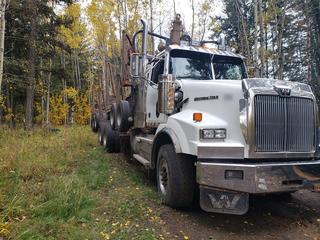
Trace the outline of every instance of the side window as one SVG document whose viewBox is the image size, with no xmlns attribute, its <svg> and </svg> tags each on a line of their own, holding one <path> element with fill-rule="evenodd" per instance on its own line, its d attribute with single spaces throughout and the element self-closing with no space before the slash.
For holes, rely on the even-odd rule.
<svg viewBox="0 0 320 240">
<path fill-rule="evenodd" d="M 156 84 L 157 84 L 159 79 L 159 75 L 163 74 L 164 72 L 164 61 L 161 61 L 157 63 L 156 64 L 153 68 L 152 71 L 151 81 Z"/>
</svg>

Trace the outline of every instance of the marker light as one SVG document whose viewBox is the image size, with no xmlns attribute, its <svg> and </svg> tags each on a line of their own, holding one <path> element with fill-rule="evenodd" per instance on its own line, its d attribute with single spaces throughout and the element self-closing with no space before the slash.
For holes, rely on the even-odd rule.
<svg viewBox="0 0 320 240">
<path fill-rule="evenodd" d="M 201 122 L 202 120 L 202 113 L 193 113 L 193 120 L 196 122 Z"/>
</svg>

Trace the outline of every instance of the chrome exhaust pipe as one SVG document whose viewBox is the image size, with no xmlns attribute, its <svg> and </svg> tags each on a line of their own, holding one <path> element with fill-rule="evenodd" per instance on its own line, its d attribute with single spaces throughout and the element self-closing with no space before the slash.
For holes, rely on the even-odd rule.
<svg viewBox="0 0 320 240">
<path fill-rule="evenodd" d="M 148 26 L 147 22 L 143 19 L 141 19 L 141 22 L 143 26 L 142 31 L 142 66 L 143 64 L 142 68 L 144 69 L 146 64 L 147 54 L 147 44 L 148 30 Z M 143 72 L 144 74 L 144 71 Z"/>
</svg>

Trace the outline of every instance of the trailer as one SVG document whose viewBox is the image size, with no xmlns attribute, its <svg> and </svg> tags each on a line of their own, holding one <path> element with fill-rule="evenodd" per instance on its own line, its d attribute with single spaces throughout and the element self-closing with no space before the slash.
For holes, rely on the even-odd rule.
<svg viewBox="0 0 320 240">
<path fill-rule="evenodd" d="M 249 194 L 291 193 L 301 189 L 317 189 L 320 182 L 319 135 L 319 123 L 316 99 L 309 85 L 302 83 L 271 79 L 248 78 L 243 56 L 228 50 L 223 40 L 196 42 L 182 32 L 182 23 L 179 14 L 173 22 L 170 37 L 162 36 L 149 31 L 146 21 L 141 20 L 142 29 L 134 34 L 132 39 L 124 34 L 119 96 L 110 103 L 110 108 L 106 109 L 96 116 L 95 130 L 99 131 L 103 146 L 110 152 L 125 152 L 131 160 L 136 160 L 156 175 L 158 192 L 163 203 L 175 208 L 190 206 L 196 198 L 200 198 L 200 206 L 204 211 L 232 214 L 245 214 L 249 209 Z M 148 40 L 149 36 L 159 39 L 161 43 L 156 54 L 148 54 Z M 217 48 L 207 47 L 211 44 L 215 44 Z"/>
</svg>

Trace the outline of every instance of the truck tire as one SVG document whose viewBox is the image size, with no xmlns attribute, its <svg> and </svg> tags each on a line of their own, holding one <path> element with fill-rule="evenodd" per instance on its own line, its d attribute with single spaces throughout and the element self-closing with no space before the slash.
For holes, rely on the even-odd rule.
<svg viewBox="0 0 320 240">
<path fill-rule="evenodd" d="M 99 129 L 98 118 L 96 114 L 92 114 L 91 123 L 91 127 L 92 131 L 96 133 L 96 131 L 97 133 Z"/>
<path fill-rule="evenodd" d="M 114 131 L 111 126 L 110 121 L 107 121 L 106 126 L 103 133 L 103 145 L 107 152 L 112 153 L 116 153 L 120 152 L 120 139 L 118 131 Z"/>
<path fill-rule="evenodd" d="M 117 105 L 118 104 L 114 103 L 111 105 L 110 118 L 110 123 L 113 130 L 116 130 L 116 117 Z"/>
<path fill-rule="evenodd" d="M 100 128 L 98 130 L 98 142 L 102 147 L 103 143 L 103 133 L 104 129 L 101 125 Z"/>
<path fill-rule="evenodd" d="M 119 132 L 126 132 L 129 130 L 130 126 L 129 118 L 131 114 L 130 106 L 128 101 L 122 100 L 117 104 L 116 119 L 117 128 Z"/>
<path fill-rule="evenodd" d="M 161 146 L 158 154 L 157 161 L 156 175 L 157 181 L 157 186 L 160 197 L 163 203 L 172 207 L 177 208 L 184 207 L 188 207 L 192 205 L 194 200 L 196 182 L 195 177 L 195 167 L 193 159 L 191 156 L 176 153 L 174 148 L 172 144 L 167 144 L 162 146 Z"/>
</svg>

